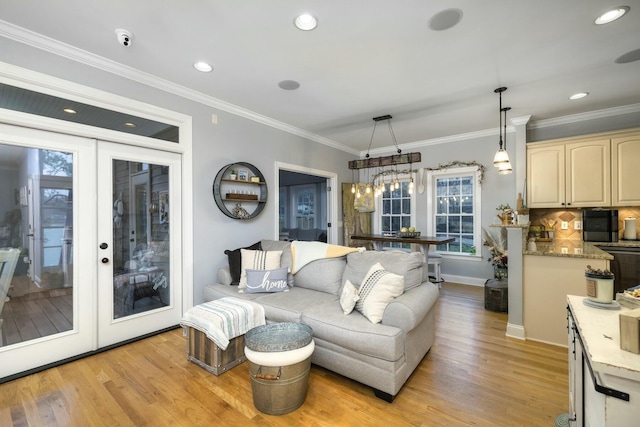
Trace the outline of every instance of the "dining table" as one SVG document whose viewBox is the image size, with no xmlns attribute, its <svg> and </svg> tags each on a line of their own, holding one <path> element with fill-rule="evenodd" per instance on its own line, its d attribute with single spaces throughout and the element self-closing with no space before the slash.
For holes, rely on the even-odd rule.
<svg viewBox="0 0 640 427">
<path fill-rule="evenodd" d="M 413 237 L 401 237 L 396 235 L 376 234 L 355 234 L 350 236 L 353 241 L 354 240 L 371 241 L 377 251 L 383 250 L 383 243 L 403 243 L 418 247 L 419 251 L 423 255 L 425 263 L 428 261 L 428 254 L 432 245 L 438 245 L 450 243 L 455 241 L 454 237 L 421 236 Z"/>
</svg>

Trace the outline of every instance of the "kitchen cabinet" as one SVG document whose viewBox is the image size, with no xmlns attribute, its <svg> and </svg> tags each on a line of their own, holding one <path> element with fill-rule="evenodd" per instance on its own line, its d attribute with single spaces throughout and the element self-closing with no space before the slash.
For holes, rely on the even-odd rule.
<svg viewBox="0 0 640 427">
<path fill-rule="evenodd" d="M 568 140 L 557 143 L 530 144 L 527 148 L 527 183 L 528 207 L 533 208 L 574 207 L 603 207 L 611 205 L 610 139 L 590 139 L 582 139 Z"/>
<path fill-rule="evenodd" d="M 527 144 L 527 204 L 529 208 L 572 208 L 593 207 L 640 206 L 640 169 L 636 161 L 640 156 L 640 129 L 624 130 Z"/>
<path fill-rule="evenodd" d="M 581 296 L 568 295 L 567 317 L 569 377 L 569 414 L 571 426 L 607 426 L 616 427 L 637 426 L 640 414 L 640 355 L 620 350 L 619 314 L 630 309 L 623 307 L 619 310 L 607 310 L 586 306 Z"/>
<path fill-rule="evenodd" d="M 611 143 L 612 161 L 612 206 L 640 206 L 640 169 L 639 165 L 640 153 L 640 132 L 612 139 Z"/>
</svg>

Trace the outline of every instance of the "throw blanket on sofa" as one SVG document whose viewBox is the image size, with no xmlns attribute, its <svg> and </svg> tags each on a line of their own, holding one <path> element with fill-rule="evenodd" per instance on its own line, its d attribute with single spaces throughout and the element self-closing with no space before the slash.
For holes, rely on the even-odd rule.
<svg viewBox="0 0 640 427">
<path fill-rule="evenodd" d="M 225 351 L 231 339 L 244 334 L 254 327 L 265 325 L 265 315 L 263 306 L 253 302 L 231 297 L 226 297 L 198 305 L 188 310 L 183 317 L 180 324 L 184 327 L 192 327 L 202 332 L 220 348 Z"/>
<path fill-rule="evenodd" d="M 311 241 L 294 241 L 291 243 L 292 265 L 292 274 L 295 274 L 304 266 L 313 261 L 326 258 L 334 258 L 341 257 L 353 252 L 359 251 L 364 248 L 354 248 L 337 245 L 333 245 L 321 242 Z"/>
</svg>

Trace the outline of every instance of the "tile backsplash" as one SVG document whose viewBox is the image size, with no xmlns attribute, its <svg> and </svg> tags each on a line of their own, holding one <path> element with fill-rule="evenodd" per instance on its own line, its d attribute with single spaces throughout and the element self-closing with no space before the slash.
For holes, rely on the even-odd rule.
<svg viewBox="0 0 640 427">
<path fill-rule="evenodd" d="M 575 221 L 582 221 L 582 209 L 530 209 L 530 221 L 532 226 L 542 225 L 542 220 L 554 220 L 557 222 L 555 226 L 555 233 L 556 239 L 567 239 L 582 240 L 582 230 L 575 230 Z M 640 207 L 618 207 L 619 235 L 622 238 L 624 230 L 624 218 L 633 217 L 638 219 L 638 231 L 640 231 Z M 561 223 L 564 221 L 568 222 L 568 230 L 561 230 Z"/>
</svg>

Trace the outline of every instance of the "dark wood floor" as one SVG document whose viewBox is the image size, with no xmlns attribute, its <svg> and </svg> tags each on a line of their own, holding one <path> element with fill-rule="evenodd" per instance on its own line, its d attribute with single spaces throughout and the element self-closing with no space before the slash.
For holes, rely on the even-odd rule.
<svg viewBox="0 0 640 427">
<path fill-rule="evenodd" d="M 444 283 L 437 307 L 437 341 L 391 405 L 376 398 L 370 388 L 316 366 L 310 370 L 308 398 L 300 409 L 282 416 L 265 415 L 254 408 L 247 362 L 217 377 L 186 360 L 185 341 L 181 330 L 175 330 L 30 376 L 0 385 L 0 426 L 196 426 L 229 425 L 295 426 L 553 426 L 557 415 L 568 411 L 568 381 L 566 349 L 536 342 L 522 341 L 505 337 L 507 315 L 483 310 L 483 289 Z"/>
</svg>

